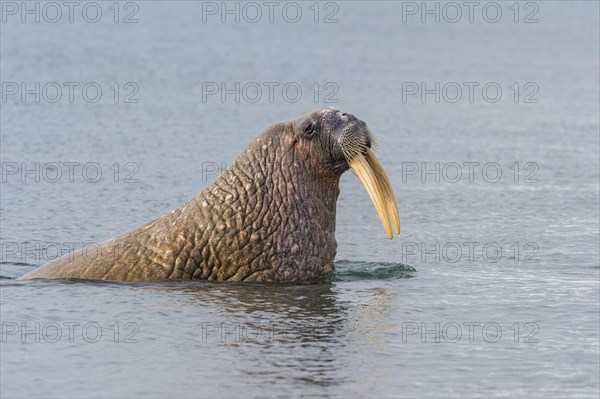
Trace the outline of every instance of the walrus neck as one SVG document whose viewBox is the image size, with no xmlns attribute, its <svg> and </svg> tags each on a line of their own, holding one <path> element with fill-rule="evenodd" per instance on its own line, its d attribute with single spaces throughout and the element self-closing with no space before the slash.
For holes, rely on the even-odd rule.
<svg viewBox="0 0 600 399">
<path fill-rule="evenodd" d="M 339 193 L 339 178 L 323 179 L 318 176 L 302 157 L 297 155 L 293 141 L 285 142 L 287 136 L 262 134 L 218 179 L 195 198 L 203 215 L 197 224 L 196 237 L 202 236 L 202 241 L 196 243 L 209 249 L 203 256 L 199 256 L 199 268 L 193 275 L 198 278 L 237 281 L 293 281 L 308 280 L 331 271 L 337 247 L 335 236 L 336 203 Z"/>
</svg>

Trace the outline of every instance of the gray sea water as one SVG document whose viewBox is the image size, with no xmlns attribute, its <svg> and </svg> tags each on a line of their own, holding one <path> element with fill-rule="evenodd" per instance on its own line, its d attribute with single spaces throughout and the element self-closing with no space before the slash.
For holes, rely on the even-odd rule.
<svg viewBox="0 0 600 399">
<path fill-rule="evenodd" d="M 599 2 L 593 1 L 476 2 L 472 9 L 466 3 L 373 1 L 238 3 L 180 1 L 82 2 L 69 6 L 63 3 L 2 1 L 0 31 L 1 129 L 1 308 L 0 397 L 599 397 Z M 342 178 L 337 221 L 337 271 L 319 284 L 281 285 L 180 283 L 116 283 L 14 280 L 60 253 L 85 246 L 93 257 L 95 243 L 138 226 L 178 206 L 209 184 L 267 125 L 331 105 L 364 119 L 379 138 L 378 155 L 396 191 L 402 223 L 402 235 L 388 241 L 365 190 L 350 172 Z"/>
</svg>

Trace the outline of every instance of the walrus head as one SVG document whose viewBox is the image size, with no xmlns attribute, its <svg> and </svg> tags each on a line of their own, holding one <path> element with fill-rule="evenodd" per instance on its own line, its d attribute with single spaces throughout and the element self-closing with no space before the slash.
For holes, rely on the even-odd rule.
<svg viewBox="0 0 600 399">
<path fill-rule="evenodd" d="M 336 204 L 339 193 L 339 179 L 346 170 L 352 169 L 366 188 L 388 235 L 392 239 L 392 226 L 398 234 L 400 227 L 395 196 L 384 170 L 373 154 L 374 137 L 365 123 L 354 116 L 332 108 L 324 108 L 293 120 L 277 123 L 268 128 L 252 142 L 233 164 L 210 185 L 180 207 L 143 226 L 104 242 L 94 249 L 98 256 L 90 259 L 83 250 L 65 255 L 29 273 L 21 278 L 66 278 L 126 281 L 184 279 L 232 281 L 295 282 L 310 280 L 333 271 L 337 246 L 335 235 Z"/>
<path fill-rule="evenodd" d="M 372 147 L 376 145 L 376 139 L 365 123 L 351 114 L 345 113 L 331 107 L 312 112 L 295 120 L 291 124 L 292 131 L 296 141 L 297 150 L 324 180 L 331 178 L 336 179 L 349 168 L 355 173 L 367 191 L 374 205 L 389 238 L 393 238 L 392 226 L 396 233 L 400 234 L 400 223 L 395 195 L 388 178 L 382 166 L 375 156 Z"/>
</svg>

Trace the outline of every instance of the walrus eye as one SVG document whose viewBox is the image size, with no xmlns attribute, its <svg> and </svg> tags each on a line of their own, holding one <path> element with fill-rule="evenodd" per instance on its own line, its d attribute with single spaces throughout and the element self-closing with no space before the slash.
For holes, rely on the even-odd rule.
<svg viewBox="0 0 600 399">
<path fill-rule="evenodd" d="M 310 121 L 307 120 L 302 123 L 301 130 L 305 136 L 309 137 L 312 136 L 315 130 L 314 124 Z"/>
</svg>

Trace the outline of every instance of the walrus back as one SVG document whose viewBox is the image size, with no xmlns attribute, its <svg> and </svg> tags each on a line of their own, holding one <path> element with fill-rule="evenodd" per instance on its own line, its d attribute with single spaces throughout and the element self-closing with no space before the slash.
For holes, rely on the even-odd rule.
<svg viewBox="0 0 600 399">
<path fill-rule="evenodd" d="M 172 254 L 177 252 L 173 246 L 173 240 L 165 232 L 164 226 L 172 225 L 177 216 L 181 211 L 180 207 L 138 228 L 95 245 L 92 245 L 64 255 L 26 274 L 18 279 L 78 279 L 123 281 L 146 280 L 160 280 L 170 278 L 173 271 Z M 161 247 L 161 251 L 151 249 Z"/>
</svg>

